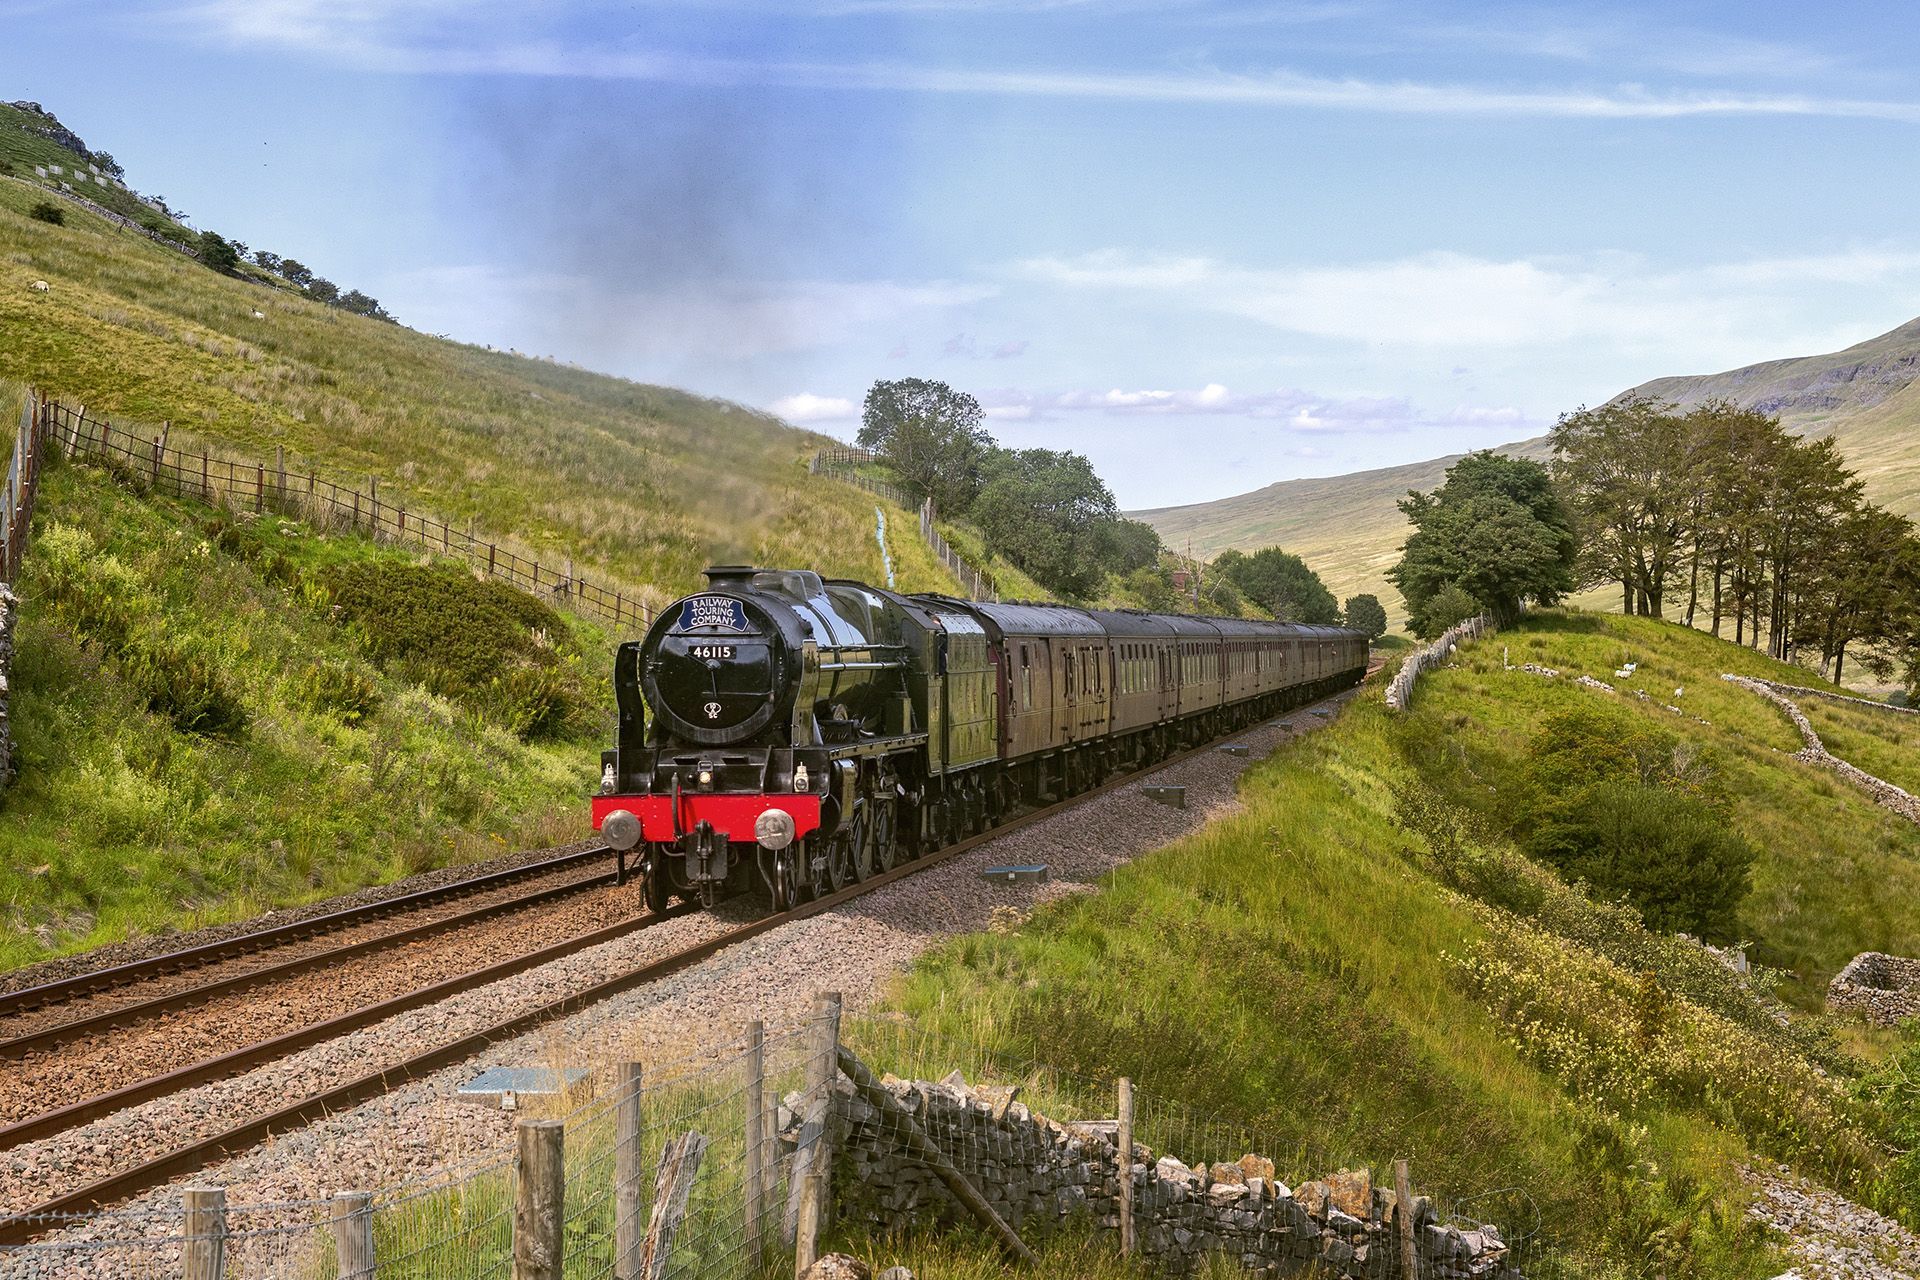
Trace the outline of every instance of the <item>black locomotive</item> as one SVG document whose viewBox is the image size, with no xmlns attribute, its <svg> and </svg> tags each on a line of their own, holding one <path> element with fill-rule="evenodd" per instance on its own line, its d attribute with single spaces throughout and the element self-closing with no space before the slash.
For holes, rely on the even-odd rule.
<svg viewBox="0 0 1920 1280">
<path fill-rule="evenodd" d="M 710 905 L 719 893 L 757 888 L 782 910 L 994 825 L 1021 808 L 1051 803 L 1099 781 L 1360 681 L 1369 649 L 1365 634 L 1342 628 L 1036 604 L 988 604 L 935 595 L 906 595 L 804 571 L 721 566 L 707 570 L 708 588 L 661 612 L 644 640 L 620 645 L 614 671 L 619 725 L 592 808 L 594 827 L 621 856 L 641 850 L 648 904 L 659 911 L 677 894 Z"/>
</svg>

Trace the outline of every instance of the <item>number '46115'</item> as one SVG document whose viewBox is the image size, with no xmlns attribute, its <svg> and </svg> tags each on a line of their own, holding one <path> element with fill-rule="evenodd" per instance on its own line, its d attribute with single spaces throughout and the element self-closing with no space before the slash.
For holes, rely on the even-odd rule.
<svg viewBox="0 0 1920 1280">
<path fill-rule="evenodd" d="M 735 656 L 735 647 L 731 645 L 697 645 L 690 648 L 691 656 L 702 659 L 729 659 Z"/>
</svg>

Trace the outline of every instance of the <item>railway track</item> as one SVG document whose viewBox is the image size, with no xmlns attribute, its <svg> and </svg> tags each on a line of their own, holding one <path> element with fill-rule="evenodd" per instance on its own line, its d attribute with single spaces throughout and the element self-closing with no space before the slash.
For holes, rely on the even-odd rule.
<svg viewBox="0 0 1920 1280">
<path fill-rule="evenodd" d="M 0 994 L 0 1020 L 10 1021 L 25 1013 L 177 974 L 245 959 L 312 939 L 369 925 L 397 914 L 414 912 L 549 875 L 586 866 L 610 853 L 603 845 L 548 859 L 236 936 Z"/>
<path fill-rule="evenodd" d="M 279 1134 L 294 1130 L 465 1060 L 487 1048 L 636 987 L 662 979 L 785 924 L 828 912 L 858 897 L 931 868 L 982 845 L 1134 783 L 1175 764 L 1210 751 L 1253 726 L 1247 726 L 1139 769 L 1118 775 L 1086 791 L 1016 817 L 884 873 L 788 911 L 765 916 L 480 1029 L 439 1043 L 410 1057 L 231 1126 L 0 1220 L 0 1246 L 22 1243 L 56 1226 L 60 1218 L 117 1202 Z M 93 1098 L 0 1131 L 0 1149 L 79 1125 L 145 1100 L 188 1089 L 375 1022 L 395 1012 L 444 999 L 690 911 L 683 905 L 661 916 L 631 919 L 456 977 L 385 1004 L 365 1007 L 285 1037 L 265 1041 Z M 1273 717 L 1278 721 L 1320 704 L 1310 703 Z"/>
</svg>

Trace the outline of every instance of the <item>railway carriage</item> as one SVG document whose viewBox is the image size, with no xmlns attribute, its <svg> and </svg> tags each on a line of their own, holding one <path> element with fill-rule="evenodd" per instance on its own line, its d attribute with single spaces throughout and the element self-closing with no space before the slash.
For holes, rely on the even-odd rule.
<svg viewBox="0 0 1920 1280">
<path fill-rule="evenodd" d="M 593 825 L 622 860 L 638 857 L 650 906 L 659 911 L 675 896 L 710 904 L 724 892 L 758 890 L 779 910 L 889 869 L 898 862 L 983 830 L 1021 809 L 1052 802 L 1253 721 L 1360 681 L 1368 656 L 1364 634 L 1340 628 L 1029 603 L 989 604 L 936 595 L 907 595 L 803 571 L 720 566 L 707 571 L 708 587 L 662 612 L 643 640 L 621 645 L 614 668 L 619 727 L 592 804 Z"/>
</svg>

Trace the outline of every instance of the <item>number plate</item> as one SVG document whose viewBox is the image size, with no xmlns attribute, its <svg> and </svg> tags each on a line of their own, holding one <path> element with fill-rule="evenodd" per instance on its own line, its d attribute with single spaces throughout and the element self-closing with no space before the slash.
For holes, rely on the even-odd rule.
<svg viewBox="0 0 1920 1280">
<path fill-rule="evenodd" d="M 736 652 L 735 645 L 694 645 L 689 647 L 688 651 L 691 656 L 701 659 L 730 659 L 734 657 Z"/>
</svg>

